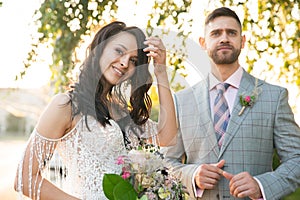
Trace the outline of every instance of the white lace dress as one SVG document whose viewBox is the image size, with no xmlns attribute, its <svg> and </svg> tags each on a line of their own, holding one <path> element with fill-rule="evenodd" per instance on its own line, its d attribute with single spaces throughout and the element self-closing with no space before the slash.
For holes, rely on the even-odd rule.
<svg viewBox="0 0 300 200">
<path fill-rule="evenodd" d="M 24 158 L 21 160 L 18 171 L 18 184 L 17 189 L 20 193 L 19 197 L 24 198 L 22 185 L 23 181 L 28 181 L 29 185 L 33 186 L 33 191 L 29 189 L 30 198 L 39 199 L 41 189 L 42 181 L 32 180 L 32 159 L 36 154 L 39 165 L 39 173 L 45 178 L 51 181 L 66 192 L 81 199 L 92 200 L 101 200 L 106 198 L 102 190 L 102 178 L 105 173 L 121 173 L 121 168 L 116 163 L 117 157 L 126 153 L 126 149 L 124 143 L 123 135 L 116 121 L 110 120 L 111 126 L 107 125 L 105 128 L 92 117 L 88 117 L 88 125 L 91 131 L 87 129 L 84 118 L 81 119 L 72 130 L 63 137 L 59 139 L 49 139 L 42 136 L 35 130 L 33 132 L 28 142 L 30 150 L 29 166 L 29 180 L 22 180 L 22 174 Z M 145 132 L 157 133 L 157 124 L 149 119 L 144 128 Z M 55 174 L 51 173 L 51 165 L 55 162 L 55 166 L 61 166 L 55 170 Z M 55 161 L 54 158 L 58 154 L 60 159 Z M 135 138 L 130 136 L 130 139 Z"/>
</svg>

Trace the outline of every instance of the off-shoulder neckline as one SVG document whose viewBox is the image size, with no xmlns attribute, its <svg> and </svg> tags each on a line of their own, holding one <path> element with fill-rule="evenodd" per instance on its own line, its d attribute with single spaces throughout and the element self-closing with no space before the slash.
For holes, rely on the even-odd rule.
<svg viewBox="0 0 300 200">
<path fill-rule="evenodd" d="M 38 132 L 36 128 L 35 127 L 34 132 L 36 132 L 37 135 L 42 138 L 49 141 L 53 141 L 54 142 L 63 140 L 75 131 L 79 125 L 83 118 L 84 117 L 81 117 L 72 129 L 62 136 L 63 137 L 57 138 L 48 138 L 42 135 Z"/>
</svg>

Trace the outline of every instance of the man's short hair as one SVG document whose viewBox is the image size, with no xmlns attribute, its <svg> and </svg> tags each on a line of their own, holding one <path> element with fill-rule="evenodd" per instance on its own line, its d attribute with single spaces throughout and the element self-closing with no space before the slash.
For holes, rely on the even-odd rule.
<svg viewBox="0 0 300 200">
<path fill-rule="evenodd" d="M 216 18 L 218 17 L 225 16 L 234 18 L 238 23 L 238 24 L 242 30 L 242 26 L 239 18 L 236 13 L 232 10 L 226 7 L 220 7 L 222 8 L 218 8 L 213 11 L 207 16 L 205 21 L 205 25 L 207 25 Z"/>
</svg>

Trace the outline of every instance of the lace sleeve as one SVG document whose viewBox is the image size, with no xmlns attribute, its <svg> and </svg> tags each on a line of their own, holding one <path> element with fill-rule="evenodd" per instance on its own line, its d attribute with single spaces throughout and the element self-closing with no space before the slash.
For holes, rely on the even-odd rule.
<svg viewBox="0 0 300 200">
<path fill-rule="evenodd" d="M 17 176 L 17 190 L 20 195 L 20 199 L 22 199 L 24 193 L 28 194 L 28 197 L 32 199 L 40 199 L 40 189 L 44 178 L 49 178 L 50 174 L 50 169 L 49 162 L 54 152 L 56 146 L 59 140 L 54 140 L 48 139 L 42 136 L 34 129 L 28 141 L 28 143 L 18 167 Z M 28 186 L 23 188 L 25 181 Z M 28 188 L 28 191 L 24 191 L 25 188 Z M 26 178 L 27 180 L 23 180 Z"/>
<path fill-rule="evenodd" d="M 148 143 L 154 143 L 158 145 L 159 143 L 157 135 L 158 135 L 158 123 L 149 119 L 148 119 L 146 123 L 140 126 L 141 125 L 136 125 L 130 117 L 131 116 L 127 116 L 123 118 L 122 118 L 117 122 L 121 128 L 124 135 L 125 141 L 125 143 L 127 150 L 131 150 L 131 149 L 140 145 L 142 141 L 146 141 Z"/>
<path fill-rule="evenodd" d="M 146 140 L 148 142 L 146 143 L 151 143 L 155 146 L 160 146 L 160 144 L 158 134 L 158 123 L 150 119 L 148 119 L 146 123 L 143 126 L 142 124 L 143 134 L 142 133 L 141 138 Z"/>
<path fill-rule="evenodd" d="M 143 130 L 143 134 L 142 134 L 141 138 L 148 139 L 146 138 L 151 138 L 157 136 L 158 132 L 158 123 L 150 119 L 148 119 L 146 123 L 142 125 Z"/>
</svg>

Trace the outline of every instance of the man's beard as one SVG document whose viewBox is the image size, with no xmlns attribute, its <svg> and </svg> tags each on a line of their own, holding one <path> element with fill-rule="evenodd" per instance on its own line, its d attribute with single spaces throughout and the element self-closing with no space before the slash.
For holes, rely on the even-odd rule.
<svg viewBox="0 0 300 200">
<path fill-rule="evenodd" d="M 218 53 L 221 53 L 216 49 L 215 49 L 209 53 L 211 54 L 209 55 L 216 65 L 217 64 L 231 64 L 238 60 L 239 54 L 240 56 L 241 49 L 238 49 L 232 48 L 232 53 L 227 52 L 223 52 L 220 56 Z"/>
</svg>

